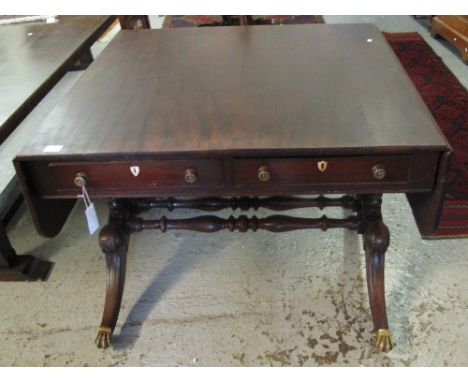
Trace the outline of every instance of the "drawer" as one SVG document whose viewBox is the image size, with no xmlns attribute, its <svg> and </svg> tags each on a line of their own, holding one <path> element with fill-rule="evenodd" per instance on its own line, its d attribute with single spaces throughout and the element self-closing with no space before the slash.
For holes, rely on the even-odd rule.
<svg viewBox="0 0 468 382">
<path fill-rule="evenodd" d="M 337 157 L 297 158 L 234 159 L 234 181 L 236 186 L 247 185 L 261 185 L 276 184 L 280 185 L 309 184 L 319 184 L 323 185 L 330 184 L 404 183 L 408 182 L 412 163 L 412 156 L 408 155 L 395 156 Z"/>
<path fill-rule="evenodd" d="M 53 176 L 57 191 L 75 190 L 79 187 L 74 182 L 78 174 L 86 179 L 86 187 L 91 190 L 129 190 L 156 189 L 162 187 L 180 187 L 219 186 L 224 184 L 223 167 L 223 161 L 218 159 L 203 159 L 199 160 L 150 160 L 95 162 L 65 163 L 60 162 L 48 164 Z"/>
</svg>

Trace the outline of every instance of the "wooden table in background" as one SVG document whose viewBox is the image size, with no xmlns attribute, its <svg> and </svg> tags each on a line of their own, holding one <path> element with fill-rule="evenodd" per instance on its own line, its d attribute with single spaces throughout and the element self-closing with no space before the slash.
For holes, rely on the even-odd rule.
<svg viewBox="0 0 468 382">
<path fill-rule="evenodd" d="M 438 15 L 431 18 L 431 33 L 433 37 L 442 36 L 447 41 L 458 49 L 465 64 L 468 64 L 468 16 L 456 15 Z"/>
<path fill-rule="evenodd" d="M 188 28 L 168 30 L 122 31 L 37 129 L 36 139 L 16 157 L 15 165 L 25 199 L 39 233 L 50 238 L 59 233 L 84 186 L 92 198 L 108 198 L 110 208 L 109 222 L 100 232 L 99 243 L 106 256 L 109 275 L 104 313 L 96 342 L 100 348 L 109 346 L 119 312 L 124 286 L 126 256 L 130 234 L 146 229 L 189 229 L 207 233 L 224 229 L 242 231 L 264 229 L 275 232 L 309 228 L 325 229 L 343 227 L 363 235 L 370 304 L 376 335 L 375 346 L 384 351 L 392 348 L 388 326 L 384 293 L 384 255 L 389 244 L 389 232 L 381 217 L 382 193 L 406 193 L 412 205 L 420 231 L 426 233 L 434 229 L 437 223 L 450 148 L 400 64 L 378 29 L 370 25 L 293 25 L 287 26 Z M 280 211 L 295 208 L 341 206 L 354 212 L 345 219 L 307 218 L 275 215 L 260 219 L 243 215 L 226 219 L 212 215 L 181 219 L 160 218 L 146 221 L 136 215 L 150 208 L 191 208 L 212 211 L 228 208 L 245 210 L 262 207 Z M 351 194 L 339 197 L 307 197 L 324 193 Z M 51 146 L 59 148 L 57 153 L 47 152 Z"/>
<path fill-rule="evenodd" d="M 108 27 L 116 17 L 110 16 L 59 16 L 57 23 L 31 23 L 0 26 L 0 145 L 4 142 L 7 137 L 47 94 L 58 81 L 64 76 L 66 72 L 75 68 L 77 61 L 81 69 L 92 61 L 90 47 Z M 28 281 L 45 279 L 51 264 L 45 261 L 41 261 L 29 255 L 17 256 L 9 241 L 3 225 L 0 221 L 0 281 Z"/>
</svg>

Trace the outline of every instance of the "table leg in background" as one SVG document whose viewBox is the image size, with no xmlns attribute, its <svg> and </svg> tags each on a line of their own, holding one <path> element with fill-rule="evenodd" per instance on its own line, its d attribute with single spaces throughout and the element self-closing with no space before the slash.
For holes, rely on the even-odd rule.
<svg viewBox="0 0 468 382">
<path fill-rule="evenodd" d="M 51 262 L 40 260 L 31 255 L 26 255 L 18 256 L 11 244 L 7 236 L 6 230 L 2 223 L 0 223 L 0 281 L 41 281 L 46 279 L 52 266 Z"/>
</svg>

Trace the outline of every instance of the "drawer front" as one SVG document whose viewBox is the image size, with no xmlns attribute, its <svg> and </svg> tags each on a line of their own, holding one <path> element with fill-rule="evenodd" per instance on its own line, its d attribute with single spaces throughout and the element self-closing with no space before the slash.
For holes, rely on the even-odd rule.
<svg viewBox="0 0 468 382">
<path fill-rule="evenodd" d="M 74 182 L 78 174 L 86 179 L 86 187 L 91 190 L 120 190 L 157 189 L 161 187 L 191 187 L 222 186 L 224 182 L 223 169 L 223 160 L 180 160 L 114 161 L 105 162 L 57 163 L 50 163 L 49 167 L 54 177 L 57 191 L 75 190 L 79 187 Z"/>
<path fill-rule="evenodd" d="M 412 162 L 412 157 L 403 155 L 384 157 L 334 157 L 312 158 L 276 158 L 254 159 L 234 159 L 234 182 L 236 186 L 249 185 L 264 185 L 275 184 L 279 185 L 310 184 L 348 184 L 407 183 L 409 178 Z"/>
</svg>

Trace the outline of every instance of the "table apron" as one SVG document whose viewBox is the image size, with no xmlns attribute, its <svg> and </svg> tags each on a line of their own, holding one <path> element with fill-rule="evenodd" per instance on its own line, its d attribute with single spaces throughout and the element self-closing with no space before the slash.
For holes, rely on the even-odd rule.
<svg viewBox="0 0 468 382">
<path fill-rule="evenodd" d="M 428 192 L 433 189 L 441 153 L 435 152 L 411 154 L 379 155 L 284 157 L 221 157 L 152 159 L 148 158 L 96 160 L 35 160 L 18 162 L 18 167 L 28 181 L 28 187 L 33 196 L 45 199 L 65 199 L 76 198 L 81 192 L 81 187 L 75 184 L 75 177 L 80 174 L 86 178 L 86 187 L 89 194 L 97 198 L 114 197 L 118 198 L 166 196 L 192 197 L 197 196 L 300 195 L 310 195 L 326 193 L 347 193 L 358 194 L 367 193 Z"/>
</svg>

